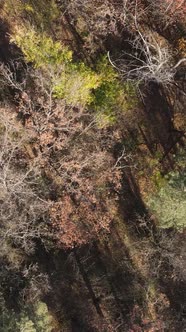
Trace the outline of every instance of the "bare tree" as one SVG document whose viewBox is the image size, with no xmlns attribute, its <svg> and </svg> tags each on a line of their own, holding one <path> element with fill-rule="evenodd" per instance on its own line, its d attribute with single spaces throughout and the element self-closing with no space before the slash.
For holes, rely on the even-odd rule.
<svg viewBox="0 0 186 332">
<path fill-rule="evenodd" d="M 22 271 L 22 274 L 25 279 L 28 280 L 28 286 L 23 289 L 22 294 L 24 301 L 31 303 L 34 303 L 39 300 L 46 294 L 51 290 L 51 288 L 48 275 L 47 274 L 40 271 L 40 266 L 36 263 L 32 263 L 29 265 L 24 267 Z"/>
<path fill-rule="evenodd" d="M 10 138 L 10 146 L 7 154 L 10 160 L 10 167 L 7 167 L 9 177 L 3 174 L 2 179 L 5 193 L 3 199 L 5 210 L 10 204 L 11 210 L 11 215 L 4 216 L 4 220 L 9 220 L 9 226 L 4 237 L 11 237 L 27 251 L 31 251 L 34 245 L 34 239 L 41 236 L 41 224 L 37 222 L 39 218 L 43 218 L 46 210 L 53 230 L 53 237 L 58 239 L 59 244 L 69 248 L 86 243 L 96 237 L 101 231 L 105 233 L 109 232 L 111 223 L 115 214 L 117 202 L 116 194 L 120 188 L 121 164 L 126 159 L 123 154 L 117 163 L 109 151 L 111 142 L 107 132 L 97 130 L 95 116 L 81 107 L 74 107 L 66 105 L 65 101 L 56 100 L 53 95 L 53 71 L 47 66 L 47 71 L 35 70 L 29 72 L 34 88 L 31 92 L 26 84 L 19 103 L 19 108 L 24 114 L 30 113 L 24 124 L 32 143 L 30 145 L 35 149 L 35 154 L 30 162 L 26 161 L 26 173 L 20 167 L 16 168 L 15 155 L 12 151 L 12 142 Z M 49 193 L 47 203 L 33 191 L 36 172 L 39 176 L 42 171 L 56 189 L 53 195 Z M 14 84 L 11 73 L 6 71 L 7 79 L 7 84 Z M 19 220 L 16 224 L 11 222 L 14 213 Z M 16 144 L 15 148 L 17 155 L 23 151 Z M 5 191 L 7 186 L 10 187 L 11 182 L 11 193 Z M 8 122 L 8 134 L 13 129 Z M 7 205 L 5 208 L 5 198 L 7 194 Z M 53 203 L 48 200 L 53 200 L 53 196 L 55 196 Z M 6 159 L 3 153 L 2 160 Z M 16 210 L 16 201 L 19 206 Z M 2 146 L 2 151 L 7 150 Z M 113 194 L 115 199 L 110 199 Z"/>
<path fill-rule="evenodd" d="M 167 84 L 173 81 L 174 76 L 176 72 L 176 67 L 174 66 L 173 55 L 169 47 L 159 39 L 159 42 L 157 39 L 151 32 L 142 32 L 138 28 L 137 35 L 134 40 L 128 42 L 132 47 L 132 53 L 124 52 L 121 54 L 120 58 L 115 61 L 112 60 L 109 51 L 108 56 L 110 62 L 121 74 L 125 79 L 136 82 L 137 84 L 142 83 L 146 83 L 150 81 L 155 81 L 159 83 Z"/>
<path fill-rule="evenodd" d="M 128 42 L 130 52 L 123 51 L 120 56 L 117 60 L 112 60 L 111 57 L 110 52 L 108 52 L 108 58 L 113 67 L 118 70 L 125 79 L 135 82 L 136 84 L 145 83 L 152 81 L 166 85 L 173 82 L 176 71 L 179 66 L 186 60 L 185 58 L 181 59 L 175 64 L 174 55 L 169 44 L 168 44 L 166 40 L 159 36 L 157 33 L 153 32 L 146 27 L 139 24 L 140 18 L 140 14 L 141 10 L 139 7 L 139 1 L 135 0 L 135 11 L 133 15 L 131 15 L 131 19 L 135 28 L 135 37 L 131 38 Z"/>
<path fill-rule="evenodd" d="M 11 117 L 7 110 L 1 109 L 0 126 L 1 124 L 0 143 L 1 150 L 0 155 L 0 207 L 1 239 L 2 243 L 7 241 L 11 241 L 15 244 L 21 246 L 28 254 L 34 250 L 34 239 L 41 237 L 41 225 L 38 221 L 46 211 L 47 206 L 47 202 L 40 198 L 33 189 L 34 185 L 33 169 L 26 161 L 24 153 L 24 145 L 26 138 L 23 134 L 22 130 L 16 124 L 15 119 Z"/>
</svg>

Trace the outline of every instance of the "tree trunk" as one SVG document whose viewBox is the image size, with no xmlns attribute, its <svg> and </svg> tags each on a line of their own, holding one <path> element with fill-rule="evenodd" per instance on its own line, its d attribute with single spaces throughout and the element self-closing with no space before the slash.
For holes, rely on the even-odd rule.
<svg viewBox="0 0 186 332">
<path fill-rule="evenodd" d="M 75 250 L 74 248 L 74 255 L 77 262 L 77 264 L 83 279 L 88 290 L 93 303 L 99 316 L 104 317 L 104 316 L 99 304 L 99 301 L 96 296 L 94 292 L 89 278 L 88 277 L 87 273 L 84 268 L 82 263 L 81 262 L 79 255 L 76 248 Z"/>
</svg>

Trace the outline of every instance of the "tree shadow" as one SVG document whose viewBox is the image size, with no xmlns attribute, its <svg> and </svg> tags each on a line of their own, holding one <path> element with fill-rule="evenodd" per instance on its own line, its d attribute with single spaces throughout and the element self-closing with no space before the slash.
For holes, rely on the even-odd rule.
<svg viewBox="0 0 186 332">
<path fill-rule="evenodd" d="M 119 210 L 122 217 L 123 221 L 127 226 L 130 233 L 139 237 L 145 237 L 150 234 L 153 229 L 154 233 L 156 229 L 154 222 L 150 219 L 150 215 L 148 210 L 141 196 L 140 189 L 130 168 L 125 168 L 122 173 L 122 187 L 119 196 Z M 140 222 L 141 219 L 145 220 L 144 224 Z"/>
<path fill-rule="evenodd" d="M 10 29 L 9 25 L 6 21 L 1 18 L 0 19 L 0 61 L 4 63 L 4 64 L 8 64 L 13 61 L 20 55 L 20 51 L 18 47 L 15 44 L 11 43 L 10 42 L 9 33 L 10 35 Z"/>
<path fill-rule="evenodd" d="M 36 256 L 41 270 L 42 270 L 48 274 L 50 283 L 51 289 L 45 297 L 45 300 L 50 310 L 55 316 L 61 327 L 66 326 L 68 331 L 77 332 L 81 331 L 84 332 L 92 332 L 97 331 L 92 326 L 90 317 L 95 316 L 95 311 L 86 288 L 76 266 L 72 251 L 65 251 L 61 249 L 57 252 L 46 252 L 46 250 L 40 246 L 37 251 Z"/>
<path fill-rule="evenodd" d="M 149 139 L 149 144 L 152 148 L 152 152 L 156 153 L 158 144 L 160 146 L 163 152 L 163 155 L 160 161 L 163 167 L 167 168 L 167 161 L 168 163 L 168 168 L 174 169 L 174 163 L 169 153 L 176 153 L 177 149 L 177 143 L 183 145 L 182 138 L 182 133 L 177 130 L 175 130 L 173 120 L 174 112 L 173 108 L 168 101 L 165 93 L 162 87 L 154 82 L 152 82 L 144 89 L 142 99 L 144 107 L 144 118 L 146 137 L 150 138 Z"/>
</svg>

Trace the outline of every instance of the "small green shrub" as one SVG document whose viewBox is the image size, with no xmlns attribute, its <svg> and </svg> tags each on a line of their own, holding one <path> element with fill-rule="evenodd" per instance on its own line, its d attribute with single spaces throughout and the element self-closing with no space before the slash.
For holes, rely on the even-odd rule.
<svg viewBox="0 0 186 332">
<path fill-rule="evenodd" d="M 95 97 L 93 102 L 93 106 L 97 112 L 98 116 L 98 119 L 104 122 L 108 122 L 108 124 L 112 124 L 116 121 L 118 112 L 126 111 L 131 108 L 135 107 L 137 102 L 136 93 L 134 87 L 128 83 L 122 83 L 119 78 L 119 76 L 115 69 L 110 64 L 106 56 L 104 56 L 97 62 L 96 70 L 100 77 L 100 83 L 97 89 L 95 90 L 94 95 Z"/>
<path fill-rule="evenodd" d="M 59 83 L 54 86 L 54 97 L 59 98 L 64 98 L 69 104 L 74 105 L 83 105 L 81 106 L 89 105 L 93 102 L 94 98 L 92 91 L 98 87 L 100 83 L 100 79 L 98 75 L 89 68 L 82 63 L 75 64 L 73 63 L 66 68 L 65 74 L 64 72 L 59 79 Z"/>
<path fill-rule="evenodd" d="M 7 310 L 2 294 L 0 294 L 0 303 L 1 307 L 0 311 L 1 329 L 2 332 L 11 332 L 13 331 L 18 332 L 22 331 L 27 332 L 51 332 L 54 328 L 55 323 L 53 317 L 49 312 L 47 306 L 44 302 L 39 301 L 35 305 L 31 305 L 23 308 L 20 313 L 15 313 L 14 310 Z"/>
<path fill-rule="evenodd" d="M 56 3 L 55 0 L 26 0 L 28 1 L 22 0 L 6 0 L 4 6 L 4 11 L 8 14 L 8 18 L 12 24 L 11 20 L 15 19 L 16 20 L 27 21 L 34 25 L 41 31 L 48 31 L 50 34 L 52 26 L 57 18 L 60 16 L 60 12 Z"/>
<path fill-rule="evenodd" d="M 163 177 L 160 171 L 161 170 L 156 170 L 158 171 L 154 172 L 153 176 L 151 178 L 153 182 L 158 189 L 162 188 L 163 186 L 167 184 L 167 181 L 165 177 Z"/>
<path fill-rule="evenodd" d="M 177 172 L 175 173 L 169 173 L 167 177 L 167 183 L 162 186 L 159 190 L 157 194 L 154 195 L 149 199 L 148 204 L 150 208 L 155 214 L 158 218 L 159 222 L 159 226 L 162 228 L 168 228 L 173 227 L 177 229 L 181 230 L 186 227 L 186 174 L 181 174 Z"/>
</svg>

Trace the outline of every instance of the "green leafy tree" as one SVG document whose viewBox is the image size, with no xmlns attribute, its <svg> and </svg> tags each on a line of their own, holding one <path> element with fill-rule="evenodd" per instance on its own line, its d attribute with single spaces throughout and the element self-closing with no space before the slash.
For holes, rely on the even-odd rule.
<svg viewBox="0 0 186 332">
<path fill-rule="evenodd" d="M 35 306 L 30 314 L 30 316 L 28 312 L 28 316 L 23 313 L 19 323 L 17 324 L 20 326 L 20 330 L 22 331 L 31 332 L 51 332 L 53 327 L 53 319 L 51 315 L 48 310 L 47 305 L 43 302 L 39 301 Z"/>
<path fill-rule="evenodd" d="M 13 332 L 11 331 L 20 332 L 51 332 L 54 327 L 55 323 L 53 317 L 49 312 L 47 306 L 44 302 L 38 301 L 34 306 L 28 307 L 23 307 L 19 315 L 13 310 L 7 309 L 3 298 L 1 293 L 0 300 L 1 307 L 0 314 L 0 327 L 2 332 Z"/>
<path fill-rule="evenodd" d="M 115 121 L 118 110 L 119 111 L 127 110 L 135 106 L 137 100 L 135 90 L 129 83 L 125 84 L 121 84 L 118 74 L 110 64 L 106 56 L 102 57 L 97 63 L 95 71 L 81 62 L 73 62 L 73 52 L 59 42 L 54 42 L 52 38 L 29 27 L 29 29 L 26 27 L 17 31 L 12 38 L 12 41 L 16 43 L 21 49 L 27 62 L 31 62 L 38 71 L 39 69 L 41 74 L 50 83 L 52 91 L 53 97 L 59 99 L 64 99 L 67 104 L 74 106 L 82 106 L 84 107 L 89 105 L 96 110 L 98 118 L 103 119 L 111 123 Z"/>
<path fill-rule="evenodd" d="M 117 72 L 111 65 L 108 60 L 107 56 L 103 56 L 98 62 L 96 68 L 97 73 L 99 74 L 101 79 L 100 84 L 97 88 L 94 93 L 95 97 L 93 103 L 93 105 L 97 112 L 97 116 L 100 124 L 112 124 L 116 121 L 118 113 L 126 111 L 136 106 L 137 102 L 136 93 L 134 86 L 129 83 L 122 83 Z"/>
<path fill-rule="evenodd" d="M 60 42 L 54 42 L 51 37 L 48 36 L 44 33 L 40 33 L 30 27 L 24 28 L 17 30 L 12 37 L 11 41 L 16 43 L 21 49 L 24 55 L 27 62 L 32 62 L 35 68 L 47 69 L 47 66 L 52 66 L 54 71 L 57 71 L 58 66 L 62 64 L 66 64 L 72 62 L 72 53 L 66 46 L 62 46 Z"/>
<path fill-rule="evenodd" d="M 27 62 L 33 63 L 34 67 L 40 70 L 40 74 L 47 79 L 50 83 L 54 98 L 65 99 L 66 103 L 73 106 L 84 106 L 90 104 L 93 100 L 94 97 L 92 91 L 98 87 L 100 83 L 100 79 L 99 75 L 89 68 L 83 63 L 74 63 L 72 57 L 72 52 L 66 47 L 59 42 L 54 42 L 50 37 L 43 33 L 39 33 L 32 29 L 24 29 L 17 32 L 12 39 L 21 49 Z"/>
<path fill-rule="evenodd" d="M 94 100 L 94 96 L 92 92 L 99 86 L 100 82 L 100 77 L 94 72 L 89 68 L 82 63 L 76 64 L 70 64 L 66 69 L 65 74 L 60 75 L 59 82 L 54 87 L 54 97 L 59 98 L 65 99 L 69 104 L 78 106 L 81 105 L 83 106 L 88 105 Z"/>
</svg>

